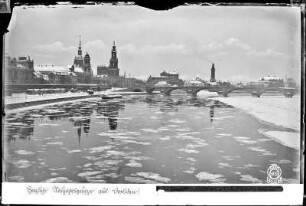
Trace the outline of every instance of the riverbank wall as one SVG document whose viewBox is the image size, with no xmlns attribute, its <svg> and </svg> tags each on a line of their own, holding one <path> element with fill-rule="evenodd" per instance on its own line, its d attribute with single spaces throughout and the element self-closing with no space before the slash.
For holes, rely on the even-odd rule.
<svg viewBox="0 0 306 206">
<path fill-rule="evenodd" d="M 86 99 L 95 97 L 99 97 L 101 95 L 99 94 L 96 95 L 80 96 L 66 97 L 50 99 L 37 100 L 33 101 L 27 101 L 15 103 L 5 104 L 5 110 L 8 110 L 20 108 L 34 106 L 46 104 L 55 103 L 65 101 L 70 101 L 82 99 Z"/>
<path fill-rule="evenodd" d="M 71 101 L 84 99 L 95 98 L 99 97 L 103 94 L 109 94 L 124 95 L 122 96 L 129 95 L 145 95 L 148 93 L 144 92 L 123 92 L 117 91 L 115 92 L 110 92 L 104 93 L 83 95 L 66 97 L 60 97 L 54 96 L 54 98 L 50 97 L 52 98 L 49 97 L 45 99 L 33 100 L 26 100 L 19 102 L 13 103 L 9 103 L 4 105 L 4 111 L 7 110 L 9 110 L 21 108 L 36 106 L 47 104 L 63 102 L 67 101 Z"/>
</svg>

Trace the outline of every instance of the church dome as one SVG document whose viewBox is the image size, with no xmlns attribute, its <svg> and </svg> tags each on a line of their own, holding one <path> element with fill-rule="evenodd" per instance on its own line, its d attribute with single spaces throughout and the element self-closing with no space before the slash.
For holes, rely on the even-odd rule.
<svg viewBox="0 0 306 206">
<path fill-rule="evenodd" d="M 87 51 L 84 57 L 85 58 L 90 58 L 89 53 L 88 55 Z"/>
</svg>

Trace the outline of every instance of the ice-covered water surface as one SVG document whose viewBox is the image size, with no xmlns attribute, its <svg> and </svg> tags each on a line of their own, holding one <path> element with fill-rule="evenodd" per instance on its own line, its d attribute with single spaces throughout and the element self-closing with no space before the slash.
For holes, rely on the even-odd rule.
<svg viewBox="0 0 306 206">
<path fill-rule="evenodd" d="M 292 183 L 299 182 L 299 152 L 268 137 L 265 131 L 291 132 L 284 128 L 266 124 L 237 109 L 215 100 L 196 98 L 185 96 L 173 96 L 149 95 L 147 96 L 126 96 L 122 99 L 103 101 L 99 99 L 92 99 L 60 104 L 33 109 L 7 115 L 5 123 L 6 152 L 6 175 L 8 181 L 17 182 L 87 182 L 110 183 L 265 183 L 267 176 L 266 171 L 271 163 L 277 163 L 283 171 L 282 176 L 285 183 Z"/>
</svg>

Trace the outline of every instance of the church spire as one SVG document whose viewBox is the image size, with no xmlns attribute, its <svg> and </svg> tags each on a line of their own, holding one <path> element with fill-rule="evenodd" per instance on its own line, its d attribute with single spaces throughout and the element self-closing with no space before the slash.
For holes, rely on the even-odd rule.
<svg viewBox="0 0 306 206">
<path fill-rule="evenodd" d="M 79 35 L 79 48 L 81 48 L 81 35 Z"/>
<path fill-rule="evenodd" d="M 118 68 L 118 61 L 116 48 L 115 41 L 113 41 L 113 45 L 111 53 L 110 66 L 112 68 Z"/>
<path fill-rule="evenodd" d="M 82 52 L 81 43 L 81 34 L 79 37 L 79 41 L 78 54 L 80 56 L 82 56 Z"/>
</svg>

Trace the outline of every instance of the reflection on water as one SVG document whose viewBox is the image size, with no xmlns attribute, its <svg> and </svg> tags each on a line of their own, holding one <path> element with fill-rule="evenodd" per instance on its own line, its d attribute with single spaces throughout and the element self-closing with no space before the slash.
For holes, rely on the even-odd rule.
<svg viewBox="0 0 306 206">
<path fill-rule="evenodd" d="M 41 122 L 49 122 L 53 122 L 69 120 L 76 129 L 78 136 L 81 137 L 82 131 L 86 134 L 90 132 L 91 117 L 94 112 L 100 119 L 102 114 L 104 122 L 107 118 L 110 131 L 111 130 L 117 130 L 119 111 L 124 110 L 125 102 L 137 104 L 136 97 L 133 100 L 126 100 L 112 100 L 101 102 L 97 101 L 88 106 L 84 106 L 72 103 L 67 103 L 63 105 L 60 104 L 55 106 L 47 107 L 45 109 L 31 110 L 31 113 L 26 113 L 20 116 L 13 114 L 9 114 L 7 117 L 7 136 L 11 142 L 17 137 L 25 139 L 30 139 L 34 132 L 34 119 L 40 119 Z M 150 109 L 150 107 L 159 107 L 160 112 L 178 112 L 180 105 L 200 107 L 209 107 L 210 109 L 209 117 L 212 123 L 214 116 L 214 107 L 231 108 L 231 106 L 212 100 L 192 98 L 188 99 L 181 97 L 177 99 L 171 97 L 149 96 L 138 100 L 146 103 Z M 88 102 L 84 101 L 80 104 L 85 104 Z"/>
<path fill-rule="evenodd" d="M 214 113 L 214 109 L 215 105 L 214 106 L 215 102 L 214 100 L 213 104 L 210 105 L 210 121 L 213 122 Z"/>
<path fill-rule="evenodd" d="M 264 125 L 252 117 L 216 100 L 204 99 L 178 95 L 176 96 L 148 95 L 146 96 L 127 96 L 121 99 L 105 100 L 98 99 L 83 100 L 67 103 L 58 104 L 7 115 L 5 125 L 5 134 L 8 153 L 6 157 L 8 181 L 35 182 L 96 182 L 121 183 L 264 183 L 266 178 L 266 168 L 272 162 L 277 163 L 286 170 L 283 177 L 289 183 L 298 181 L 298 152 L 288 148 L 268 139 L 257 131 L 264 129 L 271 129 L 271 125 Z"/>
<path fill-rule="evenodd" d="M 15 141 L 17 137 L 18 138 L 31 140 L 30 139 L 32 135 L 33 137 L 34 129 L 34 119 L 28 114 L 25 115 L 19 118 L 18 116 L 14 118 L 12 117 L 13 118 L 8 117 L 7 120 L 7 127 L 8 136 L 7 136 L 9 141 Z"/>
</svg>

